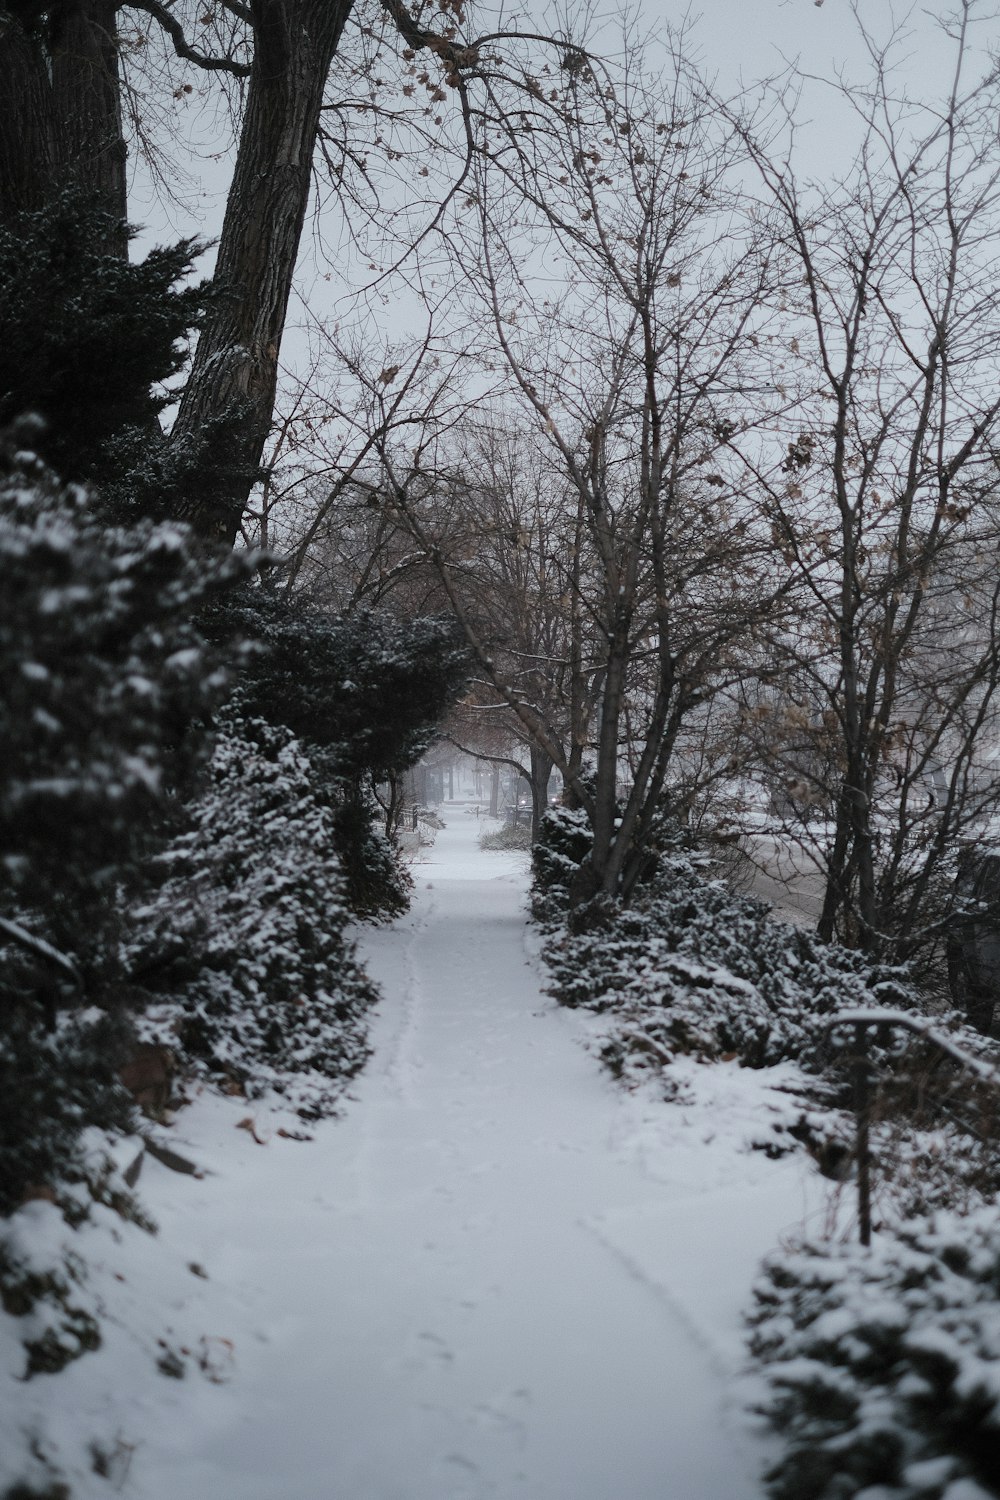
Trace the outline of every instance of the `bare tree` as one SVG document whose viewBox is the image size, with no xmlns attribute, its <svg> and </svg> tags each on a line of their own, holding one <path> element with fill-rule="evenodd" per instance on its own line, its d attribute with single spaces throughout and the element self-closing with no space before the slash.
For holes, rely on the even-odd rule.
<svg viewBox="0 0 1000 1500">
<path fill-rule="evenodd" d="M 997 260 L 1000 158 L 995 127 L 1000 91 L 995 63 L 977 78 L 970 29 L 979 9 L 974 0 L 961 0 L 946 30 L 952 79 L 942 102 L 918 107 L 900 96 L 892 69 L 892 44 L 879 47 L 865 31 L 872 71 L 866 86 L 838 89 L 860 135 L 854 164 L 834 187 L 799 182 L 790 160 L 744 134 L 764 184 L 773 243 L 786 256 L 785 299 L 791 319 L 784 354 L 800 400 L 780 464 L 734 440 L 754 481 L 782 563 L 796 580 L 801 622 L 774 643 L 787 686 L 779 717 L 797 716 L 796 736 L 770 735 L 791 770 L 829 802 L 834 831 L 823 853 L 827 883 L 819 933 L 904 955 L 925 940 L 929 897 L 958 841 L 994 802 L 996 779 L 980 775 L 984 751 L 996 745 L 998 660 L 996 596 L 1000 315 Z"/>
<path fill-rule="evenodd" d="M 0 7 L 0 215 L 41 209 L 54 193 L 75 183 L 95 192 L 121 226 L 108 248 L 125 255 L 126 166 L 116 22 L 120 0 L 84 0 L 51 9 L 10 0 Z"/>
<path fill-rule="evenodd" d="M 597 689 L 591 750 L 573 763 L 531 700 L 520 695 L 464 611 L 483 671 L 563 777 L 592 822 L 593 849 L 574 895 L 580 904 L 596 896 L 628 896 L 644 866 L 647 841 L 660 814 L 682 725 L 708 699 L 752 668 L 748 644 L 754 621 L 773 610 L 776 594 L 740 499 L 744 486 L 730 449 L 733 434 L 770 419 L 777 404 L 762 348 L 771 276 L 769 246 L 740 210 L 737 192 L 743 146 L 685 62 L 677 44 L 665 85 L 652 91 L 633 51 L 615 75 L 570 57 L 509 131 L 479 121 L 471 224 L 453 229 L 452 242 L 484 314 L 479 338 L 510 374 L 519 408 L 544 442 L 583 531 L 577 582 L 594 651 L 586 667 Z"/>
<path fill-rule="evenodd" d="M 436 515 L 421 506 L 416 532 L 425 549 L 429 543 L 452 598 L 477 641 L 489 643 L 489 668 L 480 667 L 462 714 L 463 743 L 480 750 L 498 739 L 520 749 L 524 778 L 531 792 L 533 833 L 537 834 L 556 760 L 568 781 L 579 779 L 588 753 L 594 710 L 600 694 L 601 658 L 595 648 L 594 623 L 583 580 L 587 569 L 587 542 L 579 501 L 532 428 L 492 422 L 482 413 L 473 413 L 463 427 L 448 475 L 442 475 L 437 492 L 448 496 L 448 510 Z"/>
<path fill-rule="evenodd" d="M 122 77 L 122 17 L 139 14 L 162 32 L 183 68 L 241 83 L 234 100 L 239 136 L 215 268 L 219 295 L 202 330 L 172 435 L 179 449 L 204 454 L 187 502 L 188 518 L 203 532 L 235 538 L 247 497 L 259 476 L 277 389 L 279 353 L 316 165 L 322 166 L 334 197 L 360 220 L 366 218 L 405 257 L 458 191 L 467 173 L 465 134 L 449 123 L 468 119 L 475 100 L 483 118 L 531 88 L 532 56 L 552 39 L 511 29 L 476 31 L 459 0 L 435 0 L 410 7 L 391 0 L 209 0 L 208 7 L 148 0 L 81 0 L 49 6 L 6 0 L 0 7 L 0 213 L 38 206 L 68 181 L 79 181 L 101 198 L 113 219 L 124 220 L 127 182 Z M 381 205 L 364 145 L 371 135 L 374 155 L 407 166 L 393 178 L 410 199 Z M 437 152 L 446 163 L 428 195 L 419 190 Z M 384 133 L 360 131 L 357 124 L 373 118 L 385 121 Z M 381 71 L 397 73 L 395 95 Z M 111 248 L 125 254 L 124 235 Z"/>
</svg>

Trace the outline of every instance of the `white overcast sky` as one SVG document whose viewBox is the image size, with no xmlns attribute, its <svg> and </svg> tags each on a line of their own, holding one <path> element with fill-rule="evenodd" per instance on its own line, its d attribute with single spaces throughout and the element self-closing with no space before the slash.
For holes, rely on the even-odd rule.
<svg viewBox="0 0 1000 1500">
<path fill-rule="evenodd" d="M 696 48 L 705 72 L 716 75 L 721 88 L 750 85 L 793 64 L 808 78 L 834 80 L 840 75 L 859 80 L 865 76 L 868 59 L 849 0 L 741 0 L 701 0 L 690 7 Z M 938 23 L 956 8 L 933 0 L 928 4 L 895 4 L 888 0 L 858 0 L 857 13 L 876 41 L 885 43 L 898 28 L 899 38 L 893 52 L 899 83 L 912 98 L 930 100 L 945 97 L 951 84 L 954 55 Z M 844 119 L 831 89 L 818 82 L 805 84 L 800 110 L 802 169 L 820 177 L 849 146 L 841 135 Z M 986 52 L 1000 45 L 998 10 L 990 3 L 981 3 L 972 33 L 973 45 Z M 642 12 L 656 20 L 678 15 L 674 7 L 646 0 Z"/>
<path fill-rule="evenodd" d="M 641 0 L 642 24 L 653 36 L 662 25 L 678 26 L 686 15 L 692 24 L 691 36 L 703 69 L 726 90 L 780 71 L 786 63 L 797 63 L 804 73 L 832 79 L 842 67 L 860 75 L 865 61 L 849 0 L 695 0 L 689 5 Z M 859 0 L 859 13 L 876 36 L 887 37 L 894 20 L 902 24 L 910 39 L 899 49 L 900 77 L 914 96 L 940 95 L 948 88 L 951 61 L 933 17 L 948 11 L 948 4 L 895 4 L 890 0 Z M 225 164 L 202 163 L 203 190 L 191 197 L 195 225 L 208 235 L 217 231 L 228 170 Z M 175 209 L 166 217 L 144 186 L 140 169 L 136 176 L 131 210 L 133 219 L 161 236 L 175 230 L 191 230 Z M 830 94 L 817 86 L 807 94 L 802 115 L 814 123 L 804 140 L 829 145 L 837 116 Z M 983 48 L 1000 46 L 999 0 L 996 10 L 979 0 L 981 17 L 974 34 Z M 194 132 L 204 134 L 207 114 L 189 110 Z M 576 0 L 563 0 L 562 9 L 572 16 Z M 541 15 L 542 7 L 529 2 L 527 9 Z"/>
<path fill-rule="evenodd" d="M 849 0 L 695 0 L 689 6 L 641 0 L 641 26 L 653 36 L 666 25 L 678 26 L 688 16 L 692 47 L 703 69 L 726 93 L 795 64 L 807 76 L 830 79 L 846 69 L 848 76 L 862 77 L 866 57 Z M 948 4 L 907 5 L 885 0 L 858 0 L 859 15 L 877 38 L 886 39 L 896 23 L 908 34 L 896 53 L 899 80 L 911 98 L 936 99 L 948 93 L 954 59 L 935 19 L 950 10 Z M 230 168 L 228 160 L 210 160 L 211 142 L 206 132 L 207 110 L 199 110 L 196 98 L 178 107 L 189 122 L 203 158 L 197 168 L 201 179 L 187 199 L 191 215 L 175 207 L 165 210 L 150 194 L 137 170 L 130 217 L 146 228 L 136 247 L 139 254 L 149 243 L 175 239 L 178 234 L 197 232 L 210 237 L 218 234 Z M 800 175 L 822 180 L 847 167 L 851 154 L 851 133 L 834 91 L 818 83 L 806 83 L 799 112 L 802 123 L 796 140 Z M 978 0 L 975 42 L 984 51 L 1000 47 L 1000 25 L 992 0 Z M 283 364 L 300 364 L 301 337 L 293 330 L 297 315 L 293 307 L 282 350 Z M 538 29 L 548 29 L 542 17 L 545 0 L 497 0 L 510 15 L 516 7 L 538 17 Z M 304 264 L 305 279 L 334 305 L 347 289 L 316 283 Z M 572 16 L 579 0 L 560 0 L 563 12 Z M 210 271 L 210 256 L 200 261 L 202 275 Z M 600 13 L 611 15 L 614 6 L 600 6 Z M 621 30 L 609 23 L 609 38 Z"/>
<path fill-rule="evenodd" d="M 781 67 L 782 59 L 799 60 L 806 71 L 828 75 L 843 62 L 861 56 L 848 0 L 826 0 L 818 7 L 813 0 L 704 0 L 690 7 L 706 68 L 716 68 L 724 79 L 733 80 L 741 74 L 748 83 Z M 867 23 L 882 31 L 893 14 L 901 19 L 910 13 L 905 7 L 894 7 L 885 0 L 867 0 L 860 9 Z M 647 4 L 645 13 L 666 18 L 677 13 L 672 7 Z M 919 7 L 913 7 L 912 18 L 915 27 L 927 29 Z"/>
</svg>

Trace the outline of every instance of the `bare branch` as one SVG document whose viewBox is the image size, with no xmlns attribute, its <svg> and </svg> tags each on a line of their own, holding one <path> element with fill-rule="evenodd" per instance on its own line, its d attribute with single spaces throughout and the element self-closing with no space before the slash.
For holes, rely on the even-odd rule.
<svg viewBox="0 0 1000 1500">
<path fill-rule="evenodd" d="M 251 70 L 251 63 L 242 63 L 230 57 L 215 57 L 198 51 L 187 41 L 181 24 L 159 0 L 129 0 L 130 6 L 143 11 L 153 17 L 169 36 L 178 57 L 195 65 L 204 70 L 225 72 L 240 78 L 249 77 Z M 249 14 L 229 6 L 242 19 L 250 19 Z"/>
</svg>

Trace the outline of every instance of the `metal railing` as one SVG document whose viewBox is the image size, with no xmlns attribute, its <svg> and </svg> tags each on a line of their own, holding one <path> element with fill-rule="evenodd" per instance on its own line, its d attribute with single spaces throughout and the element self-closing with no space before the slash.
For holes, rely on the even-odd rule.
<svg viewBox="0 0 1000 1500">
<path fill-rule="evenodd" d="M 855 1157 L 856 1163 L 859 1231 L 862 1246 L 870 1246 L 872 1231 L 871 1196 L 872 1162 L 871 1144 L 872 1090 L 874 1066 L 868 1049 L 869 1031 L 901 1029 L 918 1036 L 984 1083 L 1000 1091 L 1000 1070 L 967 1052 L 931 1024 L 904 1011 L 873 1008 L 847 1011 L 829 1018 L 822 1030 L 829 1035 L 841 1028 L 853 1028 L 855 1047 L 852 1069 L 853 1106 L 855 1117 Z"/>
</svg>

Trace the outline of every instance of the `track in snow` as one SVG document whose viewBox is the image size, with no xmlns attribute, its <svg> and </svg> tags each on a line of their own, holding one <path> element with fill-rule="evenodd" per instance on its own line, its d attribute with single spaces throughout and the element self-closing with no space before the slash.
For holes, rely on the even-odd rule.
<svg viewBox="0 0 1000 1500">
<path fill-rule="evenodd" d="M 180 1400 L 184 1430 L 146 1443 L 138 1494 L 152 1500 L 473 1500 L 744 1500 L 760 1496 L 760 1451 L 732 1413 L 732 1376 L 740 1358 L 738 1317 L 757 1258 L 800 1213 L 802 1185 L 785 1168 L 713 1143 L 712 1108 L 655 1105 L 646 1123 L 580 1044 L 588 1023 L 545 998 L 524 945 L 524 861 L 477 851 L 477 819 L 455 807 L 418 875 L 413 911 L 393 927 L 369 932 L 363 945 L 384 997 L 373 1033 L 375 1052 L 343 1120 L 323 1126 L 311 1147 L 275 1141 L 267 1151 L 249 1148 L 241 1174 L 203 1187 L 198 1223 L 205 1263 L 231 1288 L 256 1334 L 240 1342 L 237 1379 L 196 1413 Z M 732 1085 L 735 1112 L 747 1107 L 741 1074 L 701 1069 Z M 161 1177 L 162 1190 L 175 1198 L 192 1188 Z"/>
</svg>

